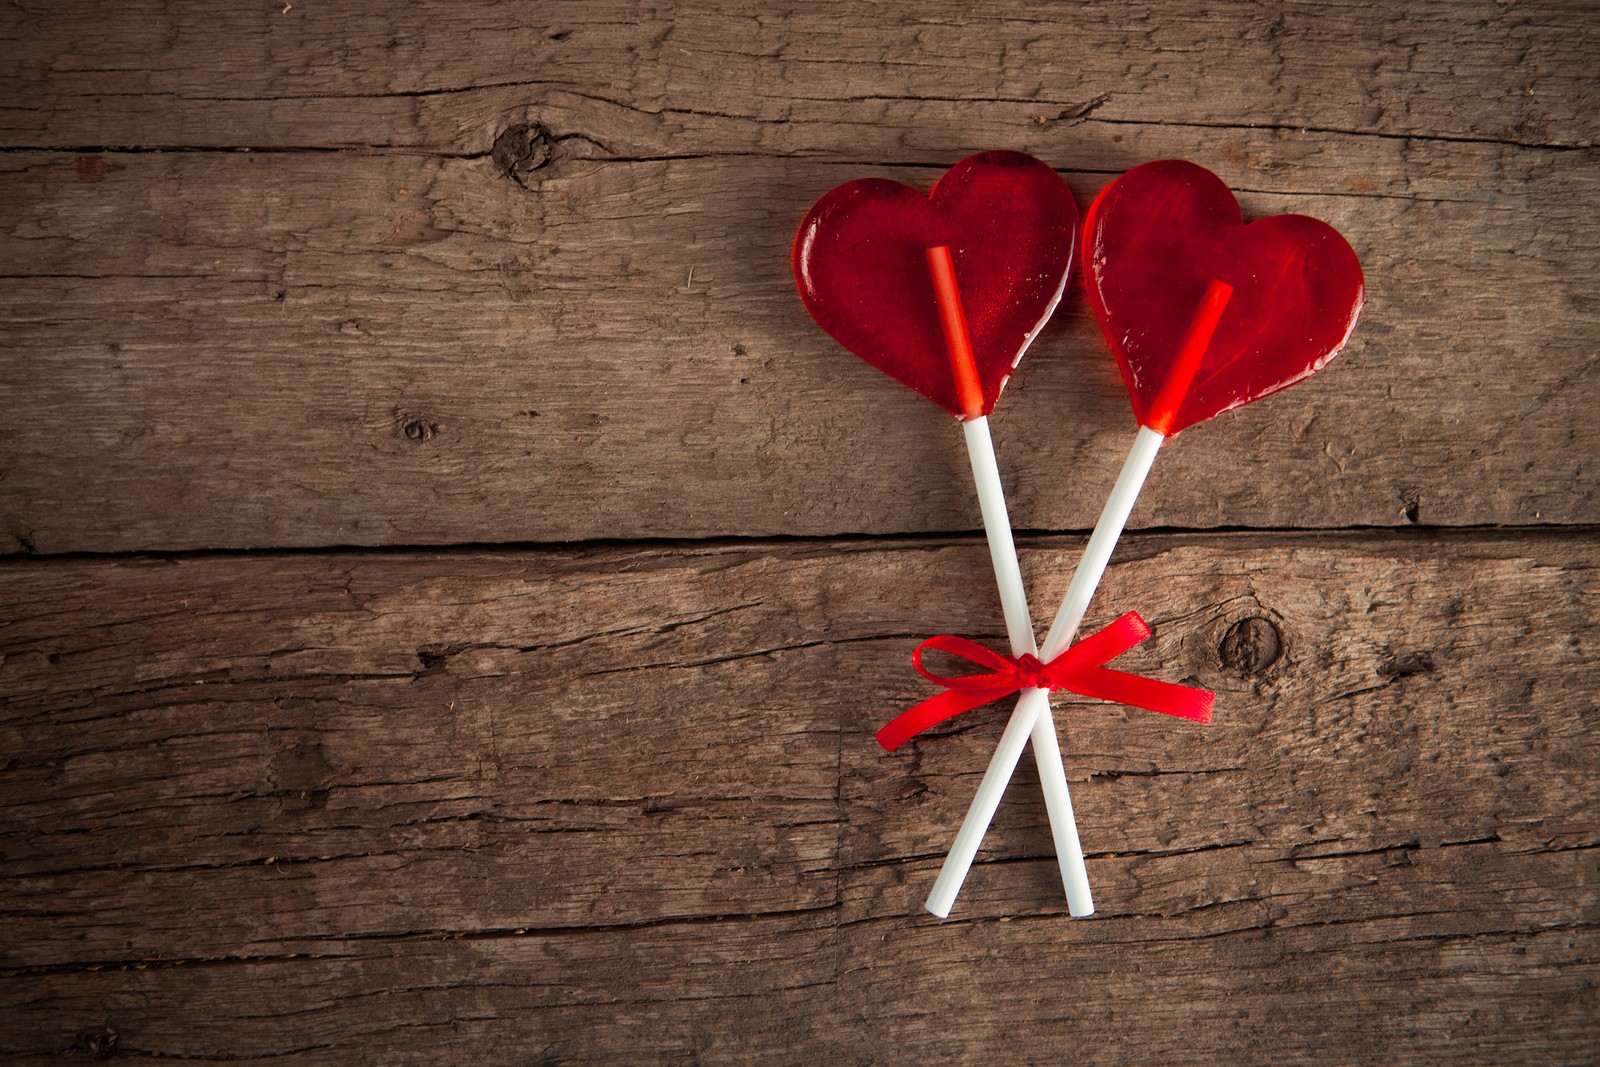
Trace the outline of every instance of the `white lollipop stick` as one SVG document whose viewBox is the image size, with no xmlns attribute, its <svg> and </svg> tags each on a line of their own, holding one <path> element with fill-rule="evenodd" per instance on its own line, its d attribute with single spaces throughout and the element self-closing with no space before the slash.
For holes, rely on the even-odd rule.
<svg viewBox="0 0 1600 1067">
<path fill-rule="evenodd" d="M 1038 752 L 1037 725 L 1049 719 L 1048 693 L 1044 690 L 1029 690 L 1020 698 L 927 901 L 927 910 L 942 917 L 948 915 L 1029 737 L 1033 735 Z M 1041 653 L 1041 661 L 1048 662 L 1069 647 L 1164 437 L 1155 431 L 1141 428 L 1087 547 Z M 1073 886 L 1068 884 L 1069 912 L 1078 918 L 1093 913 L 1085 871 L 1081 888 L 1088 906 L 1082 910 L 1073 906 Z M 1083 862 L 1074 825 L 1073 844 L 1080 870 Z M 1052 722 L 1049 736 L 1056 739 Z"/>
<path fill-rule="evenodd" d="M 992 562 L 1001 597 L 1012 655 L 1039 654 L 1024 589 L 987 421 L 983 416 L 962 423 L 978 494 Z M 1013 771 L 1027 737 L 1031 738 L 1069 908 L 1074 916 L 1092 914 L 1094 907 L 1053 719 L 1050 713 L 1047 689 L 1025 689 L 1022 700 L 1036 709 L 1017 733 L 1016 750 L 1009 763 Z M 943 898 L 937 881 L 927 909 L 942 917 L 947 916 L 959 885 L 957 881 L 941 911 L 934 904 Z M 993 800 L 996 807 L 1006 782 L 1001 782 Z M 971 846 L 974 854 L 983 832 L 980 828 Z"/>
<path fill-rule="evenodd" d="M 988 424 L 982 413 L 983 398 L 947 247 L 928 248 L 927 252 L 959 394 L 966 415 L 963 430 L 1013 657 L 1039 654 Z M 1044 710 L 1033 717 L 1021 736 L 1013 766 L 1030 731 L 1033 737 L 1035 756 L 1069 907 L 1074 915 L 1092 913 L 1093 906 L 1065 773 L 1045 690 L 1026 690 L 1036 695 Z"/>
<path fill-rule="evenodd" d="M 1158 396 L 1146 421 L 1162 429 L 1141 426 L 1073 577 L 1039 656 L 1047 664 L 1071 645 L 1163 441 L 1176 409 L 1191 384 L 1201 358 L 1233 289 L 1225 284 L 1213 281 L 1182 344 L 1171 375 Z M 1030 689 L 1020 698 L 927 901 L 928 912 L 947 917 L 1020 757 L 1022 748 L 1041 715 L 1048 715 L 1048 692 Z M 1075 916 L 1090 914 L 1072 909 L 1069 891 L 1069 911 Z"/>
</svg>

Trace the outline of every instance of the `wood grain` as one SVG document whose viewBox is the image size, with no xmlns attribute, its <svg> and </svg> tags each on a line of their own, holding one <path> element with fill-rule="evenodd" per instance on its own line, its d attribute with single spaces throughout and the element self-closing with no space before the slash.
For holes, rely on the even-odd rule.
<svg viewBox="0 0 1600 1067">
<path fill-rule="evenodd" d="M 0 13 L 0 30 L 12 56 L 1 70 L 0 138 L 21 146 L 397 147 L 486 152 L 505 117 L 527 106 L 586 109 L 610 115 L 604 126 L 552 122 L 554 132 L 618 150 L 644 146 L 669 154 L 862 150 L 853 160 L 879 160 L 925 146 L 944 153 L 996 140 L 986 120 L 1008 114 L 1049 133 L 1087 122 L 1376 133 L 1394 137 L 1593 147 L 1598 130 L 1591 66 L 1600 37 L 1586 4 L 1560 0 L 1507 4 L 1434 0 L 1395 6 L 1330 1 L 1273 9 L 1243 0 L 1206 4 L 965 4 L 952 0 L 866 6 L 835 0 L 722 5 L 715 11 L 681 5 L 557 2 L 510 6 L 485 0 L 424 4 L 268 4 L 220 9 L 199 0 L 145 0 L 120 4 L 12 5 Z"/>
<path fill-rule="evenodd" d="M 409 1061 L 799 1060 L 964 1059 L 990 1051 L 1056 1059 L 1086 1045 L 1092 1062 L 1432 1058 L 1578 1061 L 1596 1040 L 1595 805 L 1593 551 L 1586 536 L 1132 536 L 1108 575 L 1098 615 L 1138 606 L 1158 636 L 1118 665 L 1219 690 L 1219 719 L 1210 729 L 1068 698 L 1059 715 L 1100 916 L 1066 923 L 1035 781 L 1019 776 L 950 925 L 920 916 L 920 903 L 994 739 L 1001 710 L 973 714 L 891 758 L 873 748 L 871 730 L 926 690 L 906 662 L 917 637 L 939 629 L 998 638 L 982 545 L 972 541 L 571 551 L 229 556 L 8 565 L 0 679 L 12 756 L 0 777 L 6 819 L 4 1050 L 34 1057 L 115 1034 L 124 1052 L 170 1056 Z M 1075 543 L 1030 539 L 1023 557 L 1041 604 L 1061 593 Z"/>
</svg>

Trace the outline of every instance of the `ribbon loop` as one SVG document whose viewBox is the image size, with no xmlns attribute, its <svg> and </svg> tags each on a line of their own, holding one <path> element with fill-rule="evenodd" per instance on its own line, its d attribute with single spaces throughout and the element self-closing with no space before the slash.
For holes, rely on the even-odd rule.
<svg viewBox="0 0 1600 1067">
<path fill-rule="evenodd" d="M 1017 662 L 968 639 L 952 635 L 939 635 L 923 641 L 913 653 L 913 664 L 916 671 L 928 680 L 949 689 L 963 690 L 965 684 L 980 681 L 992 683 L 993 679 L 1015 668 Z M 989 669 L 989 674 L 961 676 L 946 676 L 933 673 L 924 667 L 922 657 L 925 651 L 943 652 Z"/>
<path fill-rule="evenodd" d="M 913 653 L 913 665 L 918 673 L 946 690 L 902 712 L 876 734 L 878 742 L 891 752 L 911 738 L 945 720 L 1024 689 L 1064 690 L 1202 723 L 1210 723 L 1215 695 L 1208 691 L 1109 669 L 1103 665 L 1149 638 L 1152 630 L 1136 612 L 1128 612 L 1106 627 L 1072 646 L 1046 665 L 1031 653 L 1017 657 L 1003 656 L 975 642 L 953 635 L 939 635 L 922 642 Z M 987 673 L 958 676 L 936 675 L 921 663 L 924 651 L 940 651 L 988 669 Z"/>
</svg>

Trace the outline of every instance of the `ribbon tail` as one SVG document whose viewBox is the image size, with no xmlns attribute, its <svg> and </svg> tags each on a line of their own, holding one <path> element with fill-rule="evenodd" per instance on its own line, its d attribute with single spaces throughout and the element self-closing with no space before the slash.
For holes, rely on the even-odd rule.
<svg viewBox="0 0 1600 1067">
<path fill-rule="evenodd" d="M 1017 691 L 1016 685 L 1001 685 L 968 691 L 950 690 L 926 699 L 898 715 L 875 734 L 876 740 L 886 750 L 891 752 L 907 741 L 939 723 Z"/>
<path fill-rule="evenodd" d="M 1091 669 L 1112 660 L 1136 646 L 1151 636 L 1151 629 L 1137 612 L 1130 611 L 1097 632 L 1075 643 L 1052 664 L 1061 663 L 1061 669 L 1072 671 Z"/>
<path fill-rule="evenodd" d="M 1206 724 L 1211 723 L 1215 696 L 1213 692 L 1100 667 L 1082 669 L 1075 673 L 1070 685 L 1071 690 L 1086 696 L 1141 708 L 1145 710 Z"/>
</svg>

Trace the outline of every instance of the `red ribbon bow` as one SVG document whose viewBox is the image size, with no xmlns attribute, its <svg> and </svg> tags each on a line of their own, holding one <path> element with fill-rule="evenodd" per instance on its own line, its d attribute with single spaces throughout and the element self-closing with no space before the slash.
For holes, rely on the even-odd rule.
<svg viewBox="0 0 1600 1067">
<path fill-rule="evenodd" d="M 938 635 L 923 642 L 912 655 L 917 673 L 948 690 L 921 702 L 899 715 L 877 733 L 877 741 L 890 752 L 907 740 L 941 722 L 992 701 L 1029 688 L 1065 690 L 1202 723 L 1210 723 L 1215 696 L 1212 692 L 1108 669 L 1103 665 L 1152 636 L 1150 628 L 1136 612 L 1128 612 L 1110 625 L 1074 645 L 1046 665 L 1029 653 L 1019 657 L 1003 656 L 967 639 L 952 635 Z M 990 669 L 990 673 L 961 676 L 939 676 L 922 667 L 922 654 L 929 649 L 946 652 Z"/>
</svg>

